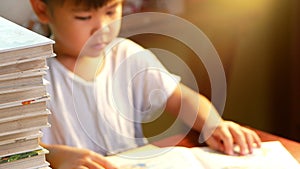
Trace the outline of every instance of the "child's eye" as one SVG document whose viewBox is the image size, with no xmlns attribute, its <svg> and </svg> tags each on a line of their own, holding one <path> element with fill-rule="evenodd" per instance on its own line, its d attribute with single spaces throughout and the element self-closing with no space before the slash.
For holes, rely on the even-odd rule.
<svg viewBox="0 0 300 169">
<path fill-rule="evenodd" d="M 115 10 L 111 10 L 113 11 L 107 11 L 106 14 L 107 15 L 111 16 L 115 14 Z"/>
<path fill-rule="evenodd" d="M 75 16 L 75 19 L 82 20 L 87 20 L 91 19 L 91 16 Z"/>
</svg>

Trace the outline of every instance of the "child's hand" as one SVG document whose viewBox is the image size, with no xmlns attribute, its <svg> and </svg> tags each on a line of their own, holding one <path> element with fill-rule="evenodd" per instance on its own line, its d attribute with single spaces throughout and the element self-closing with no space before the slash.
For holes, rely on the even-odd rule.
<svg viewBox="0 0 300 169">
<path fill-rule="evenodd" d="M 239 154 L 241 155 L 245 155 L 253 152 L 253 146 L 260 147 L 261 143 L 261 141 L 257 134 L 253 131 L 247 128 L 241 126 L 233 122 L 227 121 L 222 121 L 212 134 L 211 137 L 208 138 L 206 142 L 208 145 L 214 149 L 218 150 L 225 153 L 229 155 L 233 155 L 234 153 L 234 145 L 236 145 L 240 148 Z"/>
<path fill-rule="evenodd" d="M 63 169 L 117 169 L 117 167 L 113 166 L 105 157 L 92 151 L 85 149 L 81 149 L 67 146 L 59 145 L 46 145 L 46 147 L 50 152 L 48 156 L 47 154 L 47 159 L 50 163 L 52 168 Z"/>
</svg>

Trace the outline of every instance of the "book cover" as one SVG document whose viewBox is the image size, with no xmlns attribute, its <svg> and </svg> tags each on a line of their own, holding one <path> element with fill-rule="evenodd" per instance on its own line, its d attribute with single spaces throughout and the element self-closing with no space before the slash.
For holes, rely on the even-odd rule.
<svg viewBox="0 0 300 169">
<path fill-rule="evenodd" d="M 0 109 L 0 119 L 13 118 L 11 117 L 22 116 L 27 116 L 27 114 L 36 114 L 40 112 L 43 112 L 47 110 L 46 101 L 41 102 L 33 103 L 31 104 L 21 105 Z"/>
<path fill-rule="evenodd" d="M 50 57 L 54 55 L 52 46 L 54 43 L 54 41 L 27 29 L 4 18 L 0 16 L 0 59 L 0 66 L 3 66 L 33 60 L 34 58 L 43 56 L 46 57 Z"/>
<path fill-rule="evenodd" d="M 0 137 L 0 145 L 8 144 L 22 140 L 30 139 L 32 138 L 41 137 L 43 135 L 41 131 L 37 130 L 35 130 L 31 131 L 25 132 L 14 134 L 3 136 Z"/>
<path fill-rule="evenodd" d="M 17 24 L 6 19 L 2 17 L 0 17 L 0 42 L 1 40 L 0 47 L 0 53 L 5 52 L 22 49 L 34 47 L 41 46 L 49 44 L 54 44 L 54 41 L 41 35 L 34 32 Z"/>
<path fill-rule="evenodd" d="M 45 154 L 49 153 L 48 150 L 44 149 L 45 148 L 40 147 L 40 149 L 11 155 L 2 157 L 0 157 L 0 168 L 4 168 L 23 169 L 28 169 L 48 167 L 50 165 L 49 164 L 46 160 Z"/>
<path fill-rule="evenodd" d="M 43 96 L 47 94 L 46 88 L 47 87 L 43 85 L 41 86 L 29 86 L 27 87 L 9 90 L 5 90 L 0 92 L 0 105 L 6 103 L 15 102 L 13 101 L 23 100 L 34 97 L 39 97 Z"/>
<path fill-rule="evenodd" d="M 54 41 L 50 39 L 32 31 L 25 28 L 6 19 L 0 16 L 0 66 L 5 66 L 25 62 L 31 61 L 42 57 L 46 58 L 56 56 L 53 52 L 53 47 Z"/>
<path fill-rule="evenodd" d="M 41 131 L 33 131 L 31 132 L 27 132 L 9 135 L 0 137 L 0 157 L 4 156 L 8 156 L 14 154 L 16 154 L 29 151 L 30 150 L 35 150 L 40 148 L 39 143 L 39 138 L 41 138 L 43 134 L 42 133 Z"/>
<path fill-rule="evenodd" d="M 48 123 L 44 125 L 35 125 L 31 127 L 28 127 L 22 128 L 18 130 L 11 130 L 7 132 L 3 132 L 1 133 L 0 131 L 0 137 L 7 136 L 7 135 L 11 135 L 21 133 L 34 131 L 41 130 L 43 128 L 49 127 L 52 126 Z"/>
<path fill-rule="evenodd" d="M 48 115 L 50 114 L 43 113 L 45 114 L 40 114 L 35 116 L 22 118 L 10 121 L 1 121 L 0 124 L 0 136 L 11 134 L 21 132 L 27 129 L 29 129 L 33 127 L 37 127 L 46 126 L 49 124 L 48 121 Z"/>
<path fill-rule="evenodd" d="M 45 46 L 39 46 L 37 47 L 24 49 L 1 53 L 1 50 L 0 53 L 0 59 L 1 57 L 0 63 L 0 67 L 7 66 L 15 64 L 23 63 L 28 62 L 35 60 L 42 59 L 48 59 L 46 58 L 57 56 L 53 53 L 53 49 L 52 45 L 47 45 Z"/>
<path fill-rule="evenodd" d="M 4 74 L 0 75 L 0 81 L 4 81 L 14 79 L 12 80 L 16 79 L 30 77 L 35 76 L 39 76 L 44 75 L 46 74 L 46 70 L 48 70 L 48 67 L 44 67 L 46 68 L 41 68 L 40 70 L 40 68 L 28 70 L 21 72 L 17 72 L 9 74 Z"/>
<path fill-rule="evenodd" d="M 46 59 L 37 59 L 39 60 L 35 60 L 23 63 L 19 63 L 7 66 L 4 66 L 0 67 L 0 75 L 16 73 L 17 72 L 22 72 L 34 69 L 45 69 L 47 67 L 46 63 Z"/>
<path fill-rule="evenodd" d="M 32 112 L 24 114 L 18 114 L 14 116 L 8 116 L 1 118 L 0 119 L 0 126 L 1 124 L 1 123 L 5 123 L 7 122 L 19 120 L 27 118 L 30 118 L 38 116 L 49 115 L 51 114 L 49 110 L 47 109 L 46 109 L 42 111 Z"/>
<path fill-rule="evenodd" d="M 49 153 L 47 152 L 49 151 L 41 147 L 39 147 L 39 149 L 29 151 L 15 154 L 10 155 L 6 156 L 0 157 L 0 164 L 2 164 L 12 162 L 23 159 L 36 156 L 43 154 Z"/>
<path fill-rule="evenodd" d="M 44 84 L 43 75 L 39 75 L 37 76 L 27 77 L 14 79 L 6 80 L 0 80 L 0 93 L 4 93 L 8 91 L 17 91 L 25 88 L 29 88 L 33 86 L 42 86 Z"/>
<path fill-rule="evenodd" d="M 50 98 L 49 94 L 45 94 L 47 95 L 33 97 L 31 96 L 27 98 L 23 99 L 18 99 L 14 101 L 8 102 L 0 103 L 0 110 L 2 109 L 15 107 L 16 106 L 28 105 L 30 104 L 44 102 L 49 100 Z"/>
</svg>

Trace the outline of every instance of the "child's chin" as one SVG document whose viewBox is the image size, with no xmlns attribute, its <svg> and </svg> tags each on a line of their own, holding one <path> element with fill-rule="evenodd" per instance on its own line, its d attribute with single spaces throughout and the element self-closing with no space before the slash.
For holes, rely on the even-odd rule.
<svg viewBox="0 0 300 169">
<path fill-rule="evenodd" d="M 90 51 L 80 54 L 80 56 L 96 57 L 98 57 L 102 55 L 103 49 L 102 50 L 94 51 Z"/>
<path fill-rule="evenodd" d="M 101 56 L 101 54 L 102 54 L 104 50 L 107 45 L 103 45 L 99 46 L 94 46 L 87 49 L 87 48 L 79 55 L 83 56 L 96 57 Z"/>
</svg>

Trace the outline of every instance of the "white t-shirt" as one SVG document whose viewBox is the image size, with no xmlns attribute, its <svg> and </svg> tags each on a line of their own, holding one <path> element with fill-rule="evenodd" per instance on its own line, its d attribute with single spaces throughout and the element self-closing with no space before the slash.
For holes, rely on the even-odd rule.
<svg viewBox="0 0 300 169">
<path fill-rule="evenodd" d="M 172 93 L 178 84 L 180 80 L 179 76 L 172 75 L 166 70 L 155 56 L 149 51 L 129 40 L 118 38 L 111 43 L 106 49 L 105 62 L 100 74 L 95 79 L 93 82 L 86 81 L 70 71 L 54 58 L 48 59 L 49 71 L 45 78 L 51 83 L 47 87 L 51 100 L 47 103 L 49 108 L 52 113 L 48 119 L 51 124 L 51 128 L 43 129 L 44 134 L 42 141 L 48 144 L 60 144 L 89 149 L 104 155 L 123 151 L 143 145 L 148 142 L 143 136 L 141 124 L 142 120 L 149 120 L 152 114 L 163 107 L 167 99 Z"/>
</svg>

